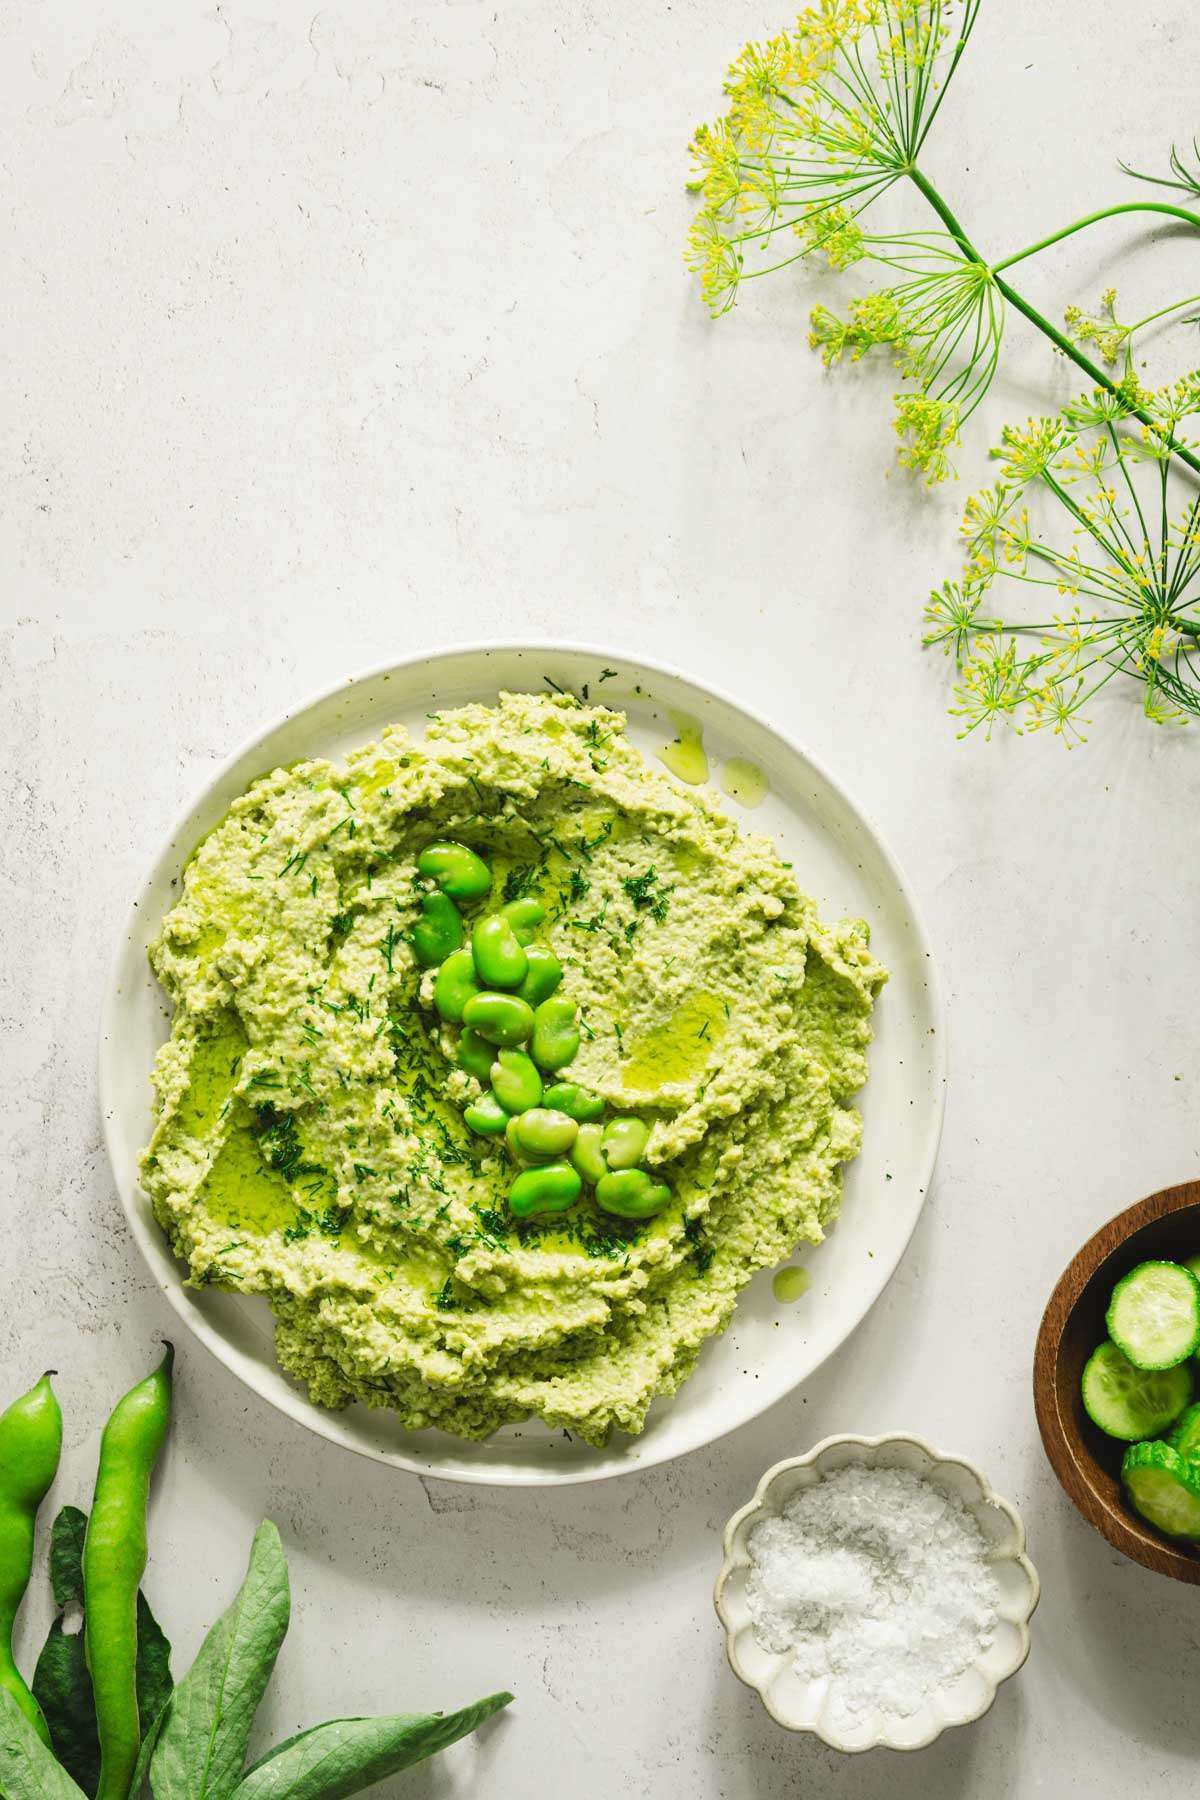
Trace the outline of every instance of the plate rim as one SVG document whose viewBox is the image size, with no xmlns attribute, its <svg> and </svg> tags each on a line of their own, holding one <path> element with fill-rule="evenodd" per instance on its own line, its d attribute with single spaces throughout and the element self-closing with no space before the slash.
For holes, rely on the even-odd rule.
<svg viewBox="0 0 1200 1800">
<path fill-rule="evenodd" d="M 552 638 L 507 637 L 447 644 L 378 663 L 312 691 L 242 739 L 228 756 L 209 771 L 176 814 L 122 916 L 102 994 L 97 1049 L 98 1099 L 102 1134 L 110 1178 L 127 1225 L 151 1279 L 188 1331 L 228 1372 L 277 1413 L 333 1445 L 400 1472 L 472 1486 L 533 1488 L 580 1485 L 642 1473 L 705 1449 L 758 1418 L 810 1379 L 857 1331 L 900 1268 L 927 1202 L 944 1128 L 949 1056 L 944 987 L 922 908 L 904 870 L 877 823 L 823 762 L 767 717 L 714 682 L 692 675 L 678 665 L 593 642 Z M 164 1280 L 155 1265 L 147 1225 L 118 1176 L 114 1123 L 107 1072 L 118 1004 L 124 950 L 144 916 L 140 903 L 168 845 L 174 845 L 205 800 L 257 746 L 286 727 L 296 716 L 392 674 L 446 659 L 534 651 L 599 659 L 603 665 L 634 662 L 639 670 L 682 682 L 738 713 L 781 743 L 824 782 L 868 835 L 908 910 L 915 941 L 924 958 L 928 1002 L 935 1029 L 931 1073 L 934 1102 L 918 1156 L 919 1196 L 891 1269 L 853 1325 L 783 1394 L 771 1396 L 690 1443 L 625 1464 L 552 1470 L 502 1468 L 481 1464 L 478 1469 L 446 1471 L 426 1466 L 416 1455 L 382 1451 L 336 1430 L 337 1413 L 323 1413 L 297 1389 L 282 1396 L 268 1392 L 223 1356 L 221 1331 L 187 1305 L 184 1279 Z"/>
</svg>

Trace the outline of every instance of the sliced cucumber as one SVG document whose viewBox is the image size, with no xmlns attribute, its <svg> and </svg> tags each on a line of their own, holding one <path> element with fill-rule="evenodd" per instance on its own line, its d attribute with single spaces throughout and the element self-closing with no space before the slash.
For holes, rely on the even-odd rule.
<svg viewBox="0 0 1200 1800">
<path fill-rule="evenodd" d="M 1152 1260 L 1138 1266 L 1115 1286 L 1106 1318 L 1110 1337 L 1136 1367 L 1146 1370 L 1169 1369 L 1189 1358 L 1200 1344 L 1200 1281 L 1180 1264 Z"/>
<path fill-rule="evenodd" d="M 1167 1441 L 1180 1455 L 1190 1460 L 1200 1460 L 1200 1403 L 1188 1407 L 1180 1417 L 1171 1431 Z"/>
<path fill-rule="evenodd" d="M 1106 1434 L 1126 1442 L 1134 1442 L 1161 1433 L 1174 1422 L 1193 1398 L 1193 1375 L 1189 1365 L 1161 1371 L 1144 1371 L 1134 1366 L 1114 1343 L 1105 1341 L 1094 1351 L 1084 1369 L 1081 1386 L 1083 1405 L 1090 1418 Z"/>
<path fill-rule="evenodd" d="M 1163 1442 L 1144 1442 L 1132 1446 L 1126 1451 L 1122 1464 L 1122 1480 L 1134 1508 L 1154 1526 L 1168 1536 L 1193 1539 L 1200 1538 L 1200 1468 Z"/>
</svg>

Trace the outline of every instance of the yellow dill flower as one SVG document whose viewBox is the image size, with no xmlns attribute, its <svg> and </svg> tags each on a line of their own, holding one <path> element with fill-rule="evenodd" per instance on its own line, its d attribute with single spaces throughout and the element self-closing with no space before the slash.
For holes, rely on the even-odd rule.
<svg viewBox="0 0 1200 1800">
<path fill-rule="evenodd" d="M 821 211 L 809 213 L 796 222 L 794 229 L 808 251 L 821 250 L 832 268 L 842 270 L 861 260 L 866 253 L 864 235 L 847 208 L 831 206 Z"/>
<path fill-rule="evenodd" d="M 708 212 L 714 215 L 734 207 L 742 189 L 743 177 L 741 158 L 736 136 L 728 121 L 722 120 L 711 126 L 703 124 L 697 128 L 689 145 L 695 171 L 691 189 L 703 194 Z"/>
<path fill-rule="evenodd" d="M 1055 676 L 1029 687 L 1025 697 L 1029 709 L 1026 723 L 1030 731 L 1049 729 L 1069 750 L 1074 744 L 1087 742 L 1083 727 L 1092 721 L 1082 715 L 1080 709 L 1085 702 L 1083 676 L 1077 676 L 1073 679 Z"/>
<path fill-rule="evenodd" d="M 1166 698 L 1156 682 L 1151 681 L 1146 684 L 1143 700 L 1143 714 L 1150 723 L 1163 727 L 1184 726 L 1190 723 L 1189 715 L 1177 704 Z"/>
<path fill-rule="evenodd" d="M 902 466 L 922 472 L 928 485 L 933 485 L 947 478 L 951 472 L 948 451 L 959 442 L 959 409 L 922 392 L 896 394 L 894 428 L 902 440 L 897 456 Z"/>
<path fill-rule="evenodd" d="M 974 654 L 962 666 L 961 677 L 954 690 L 955 698 L 950 713 L 967 721 L 958 735 L 962 738 L 982 727 L 986 741 L 990 741 L 994 724 L 1006 719 L 1020 735 L 1019 710 L 1028 697 L 1028 677 L 1038 665 L 1040 659 L 1018 660 L 1016 642 L 995 636 L 987 636 L 978 640 Z"/>
<path fill-rule="evenodd" d="M 727 237 L 711 214 L 706 211 L 697 215 L 690 230 L 686 258 L 687 266 L 700 276 L 701 290 L 710 309 L 716 314 L 726 311 L 734 304 L 742 270 L 742 258 L 735 244 Z"/>
<path fill-rule="evenodd" d="M 960 670 L 975 635 L 990 632 L 996 622 L 977 618 L 986 584 L 968 580 L 961 584 L 946 581 L 940 590 L 932 591 L 924 609 L 923 617 L 925 628 L 921 641 L 926 648 L 941 644 L 945 655 L 953 654 Z"/>
<path fill-rule="evenodd" d="M 1024 483 L 1043 475 L 1051 466 L 1071 439 L 1071 433 L 1060 418 L 1042 418 L 1035 420 L 1031 416 L 1023 427 L 1005 427 L 1002 432 L 999 456 L 1006 474 L 1012 479 Z"/>
</svg>

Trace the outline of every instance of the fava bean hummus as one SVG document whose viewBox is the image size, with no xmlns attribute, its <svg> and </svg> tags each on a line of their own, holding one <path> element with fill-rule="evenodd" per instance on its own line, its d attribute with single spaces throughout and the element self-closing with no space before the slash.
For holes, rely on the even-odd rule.
<svg viewBox="0 0 1200 1800">
<path fill-rule="evenodd" d="M 768 839 L 740 832 L 707 792 L 685 791 L 627 742 L 623 715 L 559 695 L 511 695 L 437 716 L 422 743 L 396 727 L 344 763 L 305 762 L 259 779 L 196 850 L 150 957 L 176 1011 L 154 1072 L 159 1122 L 141 1168 L 157 1216 L 194 1282 L 267 1295 L 276 1316 L 279 1360 L 326 1407 L 357 1400 L 394 1409 L 403 1424 L 478 1437 L 533 1416 L 601 1445 L 613 1427 L 638 1432 L 652 1398 L 677 1389 L 753 1274 L 821 1236 L 839 1208 L 842 1165 L 857 1153 L 861 1122 L 850 1101 L 865 1079 L 872 1003 L 885 978 L 860 920 L 825 926 Z"/>
</svg>

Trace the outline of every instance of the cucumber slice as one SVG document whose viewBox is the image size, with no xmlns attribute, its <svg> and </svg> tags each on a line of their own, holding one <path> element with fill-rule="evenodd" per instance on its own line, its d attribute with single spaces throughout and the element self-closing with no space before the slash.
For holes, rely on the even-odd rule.
<svg viewBox="0 0 1200 1800">
<path fill-rule="evenodd" d="M 1193 1399 L 1193 1378 L 1191 1366 L 1185 1365 L 1162 1371 L 1146 1371 L 1136 1368 L 1114 1343 L 1106 1341 L 1094 1351 L 1084 1369 L 1081 1386 L 1083 1406 L 1094 1423 L 1108 1435 L 1129 1443 L 1157 1435 L 1173 1423 Z"/>
<path fill-rule="evenodd" d="M 1200 1342 L 1200 1282 L 1189 1270 L 1168 1261 L 1149 1261 L 1138 1266 L 1115 1286 L 1107 1315 L 1108 1335 L 1136 1367 L 1149 1371 L 1172 1368 L 1193 1354 Z"/>
<path fill-rule="evenodd" d="M 1132 1446 L 1126 1451 L 1122 1464 L 1122 1479 L 1134 1509 L 1167 1536 L 1193 1539 L 1200 1538 L 1200 1468 L 1163 1442 L 1144 1442 Z"/>
<path fill-rule="evenodd" d="M 1167 1441 L 1180 1455 L 1190 1460 L 1200 1460 L 1200 1403 L 1188 1407 L 1180 1417 L 1171 1431 Z"/>
</svg>

